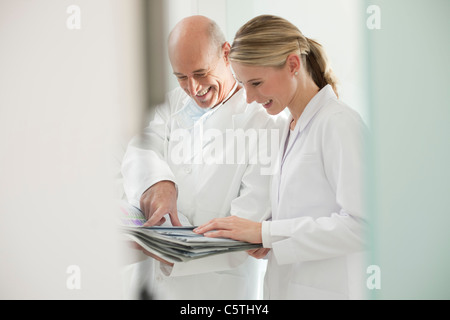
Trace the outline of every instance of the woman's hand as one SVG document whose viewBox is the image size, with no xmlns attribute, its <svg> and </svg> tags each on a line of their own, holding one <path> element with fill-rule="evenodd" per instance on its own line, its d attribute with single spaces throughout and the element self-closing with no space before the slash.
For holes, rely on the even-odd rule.
<svg viewBox="0 0 450 320">
<path fill-rule="evenodd" d="M 251 243 L 262 243 L 261 228 L 263 224 L 235 216 L 230 216 L 223 218 L 216 218 L 194 229 L 194 232 L 202 234 L 206 237 L 221 238 L 228 238 L 241 241 L 245 241 Z"/>
</svg>

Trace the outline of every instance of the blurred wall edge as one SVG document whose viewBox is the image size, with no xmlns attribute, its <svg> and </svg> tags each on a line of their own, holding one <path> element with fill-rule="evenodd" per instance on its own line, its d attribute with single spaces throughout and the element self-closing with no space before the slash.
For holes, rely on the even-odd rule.
<svg viewBox="0 0 450 320">
<path fill-rule="evenodd" d="M 163 16 L 161 1 L 121 0 L 75 0 L 71 1 L 49 0 L 32 1 L 18 0 L 1 0 L 0 5 L 0 288 L 0 299 L 116 299 L 121 297 L 120 268 L 123 262 L 116 229 L 114 199 L 121 198 L 121 189 L 117 190 L 121 157 L 127 141 L 141 129 L 144 113 L 154 103 L 160 100 L 164 90 L 163 81 L 153 82 L 149 87 L 148 70 L 160 65 L 160 39 L 156 45 L 150 44 L 158 32 L 154 33 Z M 152 80 L 161 72 L 158 68 L 152 75 Z M 156 59 L 147 64 L 149 54 Z"/>
<path fill-rule="evenodd" d="M 368 38 L 368 71 L 372 141 L 370 152 L 369 190 L 369 206 L 374 224 L 373 237 L 375 252 L 371 262 L 381 269 L 381 288 L 372 291 L 374 299 L 450 299 L 450 235 L 449 231 L 450 219 L 450 151 L 449 147 L 450 127 L 450 91 L 448 87 L 450 44 L 448 40 L 450 4 L 448 0 L 425 1 L 421 0 L 366 1 L 366 7 L 377 6 L 378 10 L 370 10 L 367 20 L 377 11 L 381 14 L 381 22 L 378 28 L 366 30 Z"/>
</svg>

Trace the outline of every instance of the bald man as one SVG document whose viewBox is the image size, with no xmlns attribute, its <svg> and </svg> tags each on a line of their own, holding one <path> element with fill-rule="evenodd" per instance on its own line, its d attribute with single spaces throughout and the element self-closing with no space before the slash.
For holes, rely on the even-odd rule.
<svg viewBox="0 0 450 320">
<path fill-rule="evenodd" d="M 256 221 L 263 221 L 270 216 L 269 192 L 270 174 L 264 173 L 263 164 L 251 155 L 264 148 L 257 139 L 249 138 L 252 133 L 268 132 L 280 127 L 259 104 L 247 104 L 244 90 L 239 86 L 232 73 L 229 59 L 230 45 L 214 21 L 202 16 L 193 16 L 184 19 L 177 24 L 170 34 L 168 44 L 170 63 L 180 86 L 168 93 L 165 103 L 157 107 L 153 118 L 143 133 L 130 142 L 123 160 L 122 170 L 125 192 L 130 203 L 140 208 L 146 215 L 148 226 L 165 224 L 178 225 L 199 225 L 217 217 L 235 215 Z M 140 270 L 146 272 L 152 296 L 159 299 L 257 299 L 259 284 L 259 262 L 244 252 L 223 254 L 182 263 L 170 263 L 146 251 L 152 259 L 141 265 Z"/>
</svg>

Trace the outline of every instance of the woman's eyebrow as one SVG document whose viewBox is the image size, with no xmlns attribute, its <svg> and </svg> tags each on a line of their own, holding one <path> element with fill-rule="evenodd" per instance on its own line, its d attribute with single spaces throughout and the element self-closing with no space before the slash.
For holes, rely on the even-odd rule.
<svg viewBox="0 0 450 320">
<path fill-rule="evenodd" d="M 254 78 L 256 79 L 251 79 L 245 82 L 248 83 L 255 81 L 260 81 L 263 79 L 259 78 Z M 238 82 L 242 84 L 244 82 L 242 81 L 236 77 L 235 78 Z"/>
<path fill-rule="evenodd" d="M 254 78 L 256 79 L 251 79 L 246 82 L 248 83 L 256 81 L 261 81 L 261 78 Z"/>
</svg>

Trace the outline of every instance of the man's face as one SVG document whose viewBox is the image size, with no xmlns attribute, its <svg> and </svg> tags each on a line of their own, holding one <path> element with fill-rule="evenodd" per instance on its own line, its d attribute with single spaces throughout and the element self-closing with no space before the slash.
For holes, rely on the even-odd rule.
<svg viewBox="0 0 450 320">
<path fill-rule="evenodd" d="M 210 108 L 216 106 L 224 100 L 225 96 L 225 84 L 229 70 L 229 64 L 225 53 L 227 48 L 227 44 L 225 44 L 221 51 L 219 56 L 218 48 L 213 48 L 207 43 L 197 40 L 195 45 L 191 43 L 188 45 L 179 45 L 170 50 L 170 59 L 172 66 L 174 75 L 176 76 L 181 87 L 202 108 Z"/>
</svg>

